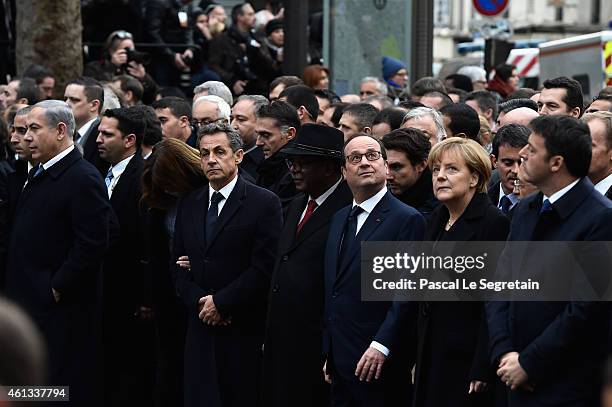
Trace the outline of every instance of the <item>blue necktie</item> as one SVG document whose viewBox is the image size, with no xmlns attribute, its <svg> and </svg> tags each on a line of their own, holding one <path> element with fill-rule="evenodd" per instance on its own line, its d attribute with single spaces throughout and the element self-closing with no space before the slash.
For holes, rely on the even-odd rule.
<svg viewBox="0 0 612 407">
<path fill-rule="evenodd" d="M 223 195 L 218 192 L 214 192 L 211 198 L 211 203 L 208 209 L 206 217 L 206 240 L 207 246 L 211 242 L 215 228 L 218 218 L 218 205 L 220 201 L 224 199 Z"/>
<path fill-rule="evenodd" d="M 340 259 L 343 260 L 345 255 L 355 239 L 357 231 L 357 218 L 360 213 L 365 210 L 359 206 L 352 207 L 352 209 L 347 220 L 344 230 L 340 253 Z"/>
<path fill-rule="evenodd" d="M 509 211 L 512 205 L 512 201 L 505 195 L 500 199 L 499 207 L 500 206 L 501 211 L 505 214 L 507 214 Z"/>
<path fill-rule="evenodd" d="M 108 172 L 105 178 L 105 182 L 107 189 L 109 189 L 111 184 L 112 184 L 112 179 L 113 181 L 114 176 L 112 172 L 112 167 Z"/>
<path fill-rule="evenodd" d="M 542 206 L 539 211 L 540 215 L 553 212 L 554 209 L 552 204 L 550 203 L 549 199 L 545 199 L 543 202 Z"/>
</svg>

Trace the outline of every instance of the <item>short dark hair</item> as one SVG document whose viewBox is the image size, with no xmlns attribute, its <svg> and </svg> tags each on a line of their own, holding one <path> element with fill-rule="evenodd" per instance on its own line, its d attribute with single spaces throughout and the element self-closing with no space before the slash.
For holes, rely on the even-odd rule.
<svg viewBox="0 0 612 407">
<path fill-rule="evenodd" d="M 302 79 L 296 76 L 280 76 L 273 80 L 270 84 L 269 88 L 269 92 L 270 92 L 279 85 L 282 84 L 286 86 L 284 87 L 288 87 L 298 85 L 303 85 L 304 83 Z"/>
<path fill-rule="evenodd" d="M 49 69 L 41 65 L 31 64 L 25 70 L 22 75 L 23 78 L 30 78 L 34 79 L 37 85 L 42 83 L 43 79 L 49 77 L 54 78 L 53 72 Z"/>
<path fill-rule="evenodd" d="M 142 112 L 144 122 L 145 126 L 144 134 L 142 144 L 146 146 L 153 146 L 162 140 L 163 136 L 160 122 L 155 113 L 155 110 L 151 106 L 143 105 L 137 105 L 131 108 Z"/>
<path fill-rule="evenodd" d="M 503 126 L 498 129 L 496 134 L 492 141 L 492 154 L 497 158 L 499 154 L 499 150 L 500 146 L 505 145 L 515 148 L 522 148 L 528 143 L 528 139 L 531 131 L 528 127 L 518 124 L 511 123 Z"/>
<path fill-rule="evenodd" d="M 404 118 L 406 114 L 406 110 L 401 108 L 395 107 L 390 107 L 382 110 L 376 115 L 373 121 L 372 126 L 382 123 L 387 123 L 392 130 L 399 129 L 403 122 Z"/>
<path fill-rule="evenodd" d="M 275 101 L 270 104 L 262 106 L 257 113 L 257 118 L 270 118 L 276 120 L 276 126 L 280 128 L 283 127 L 294 127 L 295 129 L 299 129 L 300 123 L 296 109 L 289 103 L 282 101 Z"/>
<path fill-rule="evenodd" d="M 123 133 L 124 137 L 130 134 L 134 134 L 136 137 L 136 145 L 138 149 L 141 146 L 145 131 L 145 126 L 143 113 L 141 109 L 137 109 L 133 108 L 125 108 L 107 109 L 102 116 L 116 119 L 118 122 L 118 129 Z"/>
<path fill-rule="evenodd" d="M 423 77 L 414 82 L 411 88 L 410 92 L 412 96 L 420 97 L 431 91 L 436 91 L 446 93 L 446 88 L 441 80 L 437 78 L 431 77 Z"/>
<path fill-rule="evenodd" d="M 503 63 L 498 65 L 495 68 L 495 76 L 500 77 L 498 78 L 505 82 L 511 77 L 512 77 L 512 72 L 517 69 L 515 65 Z"/>
<path fill-rule="evenodd" d="M 85 95 L 87 102 L 91 102 L 94 100 L 99 100 L 98 113 L 101 113 L 104 102 L 104 91 L 103 87 L 100 82 L 90 77 L 79 77 L 69 82 L 67 85 L 78 85 L 83 86 Z"/>
<path fill-rule="evenodd" d="M 608 110 L 608 111 L 612 111 L 612 95 L 604 94 L 599 94 L 599 95 L 595 97 L 591 103 L 591 104 L 595 101 L 596 101 L 600 100 L 605 101 L 611 104 L 609 109 Z M 587 110 L 590 105 L 590 104 L 584 109 Z"/>
<path fill-rule="evenodd" d="M 329 108 L 334 108 L 334 111 L 331 117 L 331 120 L 334 126 L 334 127 L 338 128 L 339 126 L 339 122 L 346 108 L 351 104 L 343 102 L 338 102 L 330 105 Z"/>
<path fill-rule="evenodd" d="M 567 105 L 569 110 L 571 110 L 577 107 L 581 110 L 579 115 L 582 115 L 584 109 L 582 88 L 580 84 L 577 80 L 563 76 L 552 79 L 548 79 L 544 81 L 543 86 L 545 89 L 562 88 L 566 90 L 566 94 L 562 100 Z"/>
<path fill-rule="evenodd" d="M 465 75 L 456 73 L 447 76 L 444 80 L 448 80 L 452 81 L 452 87 L 460 89 L 469 92 L 473 91 L 473 84 L 471 78 Z"/>
<path fill-rule="evenodd" d="M 346 114 L 350 115 L 354 118 L 355 122 L 360 129 L 364 129 L 366 127 L 372 127 L 374 119 L 378 113 L 378 110 L 373 106 L 367 103 L 354 103 L 356 104 L 351 104 L 344 109 L 343 115 Z"/>
<path fill-rule="evenodd" d="M 162 98 L 173 96 L 171 97 L 177 97 L 185 100 L 187 99 L 185 94 L 182 90 L 177 87 L 162 87 L 157 90 L 156 95 L 157 96 L 158 95 Z"/>
<path fill-rule="evenodd" d="M 443 107 L 450 105 L 454 103 L 453 101 L 447 93 L 439 91 L 429 91 L 422 96 L 425 97 L 439 97 L 442 99 L 442 103 Z"/>
<path fill-rule="evenodd" d="M 466 101 L 474 100 L 482 112 L 483 112 L 491 108 L 492 112 L 492 118 L 494 121 L 497 117 L 498 112 L 498 108 L 497 101 L 494 95 L 490 92 L 485 90 L 480 91 L 474 91 L 468 94 Z"/>
<path fill-rule="evenodd" d="M 463 103 L 457 103 L 443 107 L 440 111 L 441 115 L 448 117 L 450 120 L 448 127 L 453 133 L 453 135 L 457 135 L 459 133 L 464 133 L 469 138 L 479 142 L 480 123 L 477 112 L 467 104 Z"/>
<path fill-rule="evenodd" d="M 402 128 L 400 129 L 396 129 L 382 137 L 382 142 L 387 150 L 395 150 L 404 152 L 406 156 L 414 166 L 427 160 L 431 147 L 431 143 L 426 135 L 420 130 L 412 128 Z"/>
<path fill-rule="evenodd" d="M 519 99 L 529 99 L 538 92 L 530 88 L 520 88 L 510 94 L 506 99 L 506 100 Z"/>
<path fill-rule="evenodd" d="M 341 102 L 341 100 L 339 96 L 334 92 L 328 89 L 315 89 L 314 92 L 315 96 L 320 98 L 327 99 L 331 105 L 333 103 Z"/>
<path fill-rule="evenodd" d="M 126 92 L 131 91 L 136 101 L 141 101 L 143 96 L 144 90 L 142 83 L 137 79 L 130 75 L 121 75 L 113 77 L 113 82 L 119 81 L 120 85 L 121 91 Z"/>
<path fill-rule="evenodd" d="M 191 105 L 184 99 L 177 97 L 172 96 L 168 96 L 158 100 L 152 103 L 152 107 L 155 109 L 161 109 L 168 108 L 173 115 L 178 118 L 185 116 L 191 121 L 192 117 L 192 112 Z"/>
<path fill-rule="evenodd" d="M 234 6 L 231 10 L 231 20 L 233 25 L 235 25 L 238 17 L 243 15 L 244 14 L 244 10 L 243 9 L 245 5 L 250 4 L 249 2 L 244 2 Z"/>
<path fill-rule="evenodd" d="M 448 95 L 455 94 L 459 96 L 459 101 L 457 102 L 465 102 L 469 94 L 468 92 L 462 89 L 458 88 L 448 88 L 447 91 Z"/>
<path fill-rule="evenodd" d="M 425 107 L 425 105 L 420 102 L 415 101 L 411 100 L 406 100 L 401 102 L 400 102 L 398 106 L 406 109 L 411 110 L 418 107 Z"/>
<path fill-rule="evenodd" d="M 30 78 L 22 78 L 19 83 L 16 96 L 16 100 L 19 100 L 23 98 L 27 99 L 27 105 L 33 105 L 44 99 L 43 96 L 34 79 Z"/>
<path fill-rule="evenodd" d="M 293 86 L 287 87 L 279 94 L 279 98 L 286 98 L 287 102 L 297 109 L 303 105 L 315 122 L 318 116 L 319 105 L 313 89 L 304 85 L 295 85 Z"/>
<path fill-rule="evenodd" d="M 533 110 L 538 112 L 538 106 L 536 102 L 530 99 L 526 98 L 518 98 L 514 99 L 509 99 L 504 102 L 500 103 L 499 108 L 499 113 L 508 113 L 508 112 L 521 107 L 525 107 Z"/>
<path fill-rule="evenodd" d="M 557 155 L 564 157 L 565 164 L 570 174 L 576 177 L 583 177 L 588 174 L 592 153 L 591 138 L 589 128 L 587 124 L 573 117 L 568 116 L 548 115 L 543 115 L 531 120 L 530 125 L 534 132 L 541 136 L 545 139 L 545 144 L 549 157 Z"/>
<path fill-rule="evenodd" d="M 386 149 L 382 141 L 370 134 L 362 133 L 356 133 L 349 137 L 344 143 L 342 150 L 343 166 L 345 166 L 346 162 L 346 155 L 345 150 L 347 145 L 354 139 L 358 137 L 366 137 L 371 138 L 371 139 L 376 141 L 376 143 L 380 146 L 382 158 L 383 157 L 386 161 L 387 157 Z"/>
</svg>

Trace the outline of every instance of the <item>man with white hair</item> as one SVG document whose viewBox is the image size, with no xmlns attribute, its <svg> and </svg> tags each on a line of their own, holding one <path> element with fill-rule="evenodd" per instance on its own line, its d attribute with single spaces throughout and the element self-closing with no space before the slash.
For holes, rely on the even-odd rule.
<svg viewBox="0 0 612 407">
<path fill-rule="evenodd" d="M 411 110 L 406 114 L 401 128 L 414 128 L 420 130 L 427 135 L 432 146 L 433 147 L 438 142 L 446 138 L 446 132 L 443 120 L 440 114 L 434 109 L 427 107 L 418 107 Z"/>
<path fill-rule="evenodd" d="M 97 169 L 83 158 L 74 145 L 75 119 L 71 109 L 67 103 L 57 100 L 47 100 L 36 104 L 26 116 L 27 131 L 23 139 L 28 142 L 32 157 L 39 164 L 30 171 L 12 221 L 6 280 L 6 295 L 25 309 L 33 319 L 44 336 L 49 356 L 48 385 L 70 386 L 70 402 L 74 405 L 97 406 L 101 404 L 99 373 L 100 293 L 101 265 L 111 237 L 110 229 L 111 221 L 116 225 L 104 182 Z"/>
<path fill-rule="evenodd" d="M 223 82 L 217 81 L 207 81 L 195 87 L 193 93 L 194 91 L 193 101 L 195 102 L 199 97 L 204 96 L 211 95 L 218 96 L 224 100 L 228 105 L 233 106 L 233 99 L 232 94 L 230 90 Z"/>
<path fill-rule="evenodd" d="M 228 103 L 218 96 L 212 95 L 202 96 L 195 100 L 193 106 L 192 111 L 193 123 L 196 129 L 208 124 L 221 121 L 230 122 L 231 109 Z"/>
<path fill-rule="evenodd" d="M 387 96 L 388 91 L 386 83 L 380 79 L 376 77 L 369 76 L 365 77 L 361 80 L 359 96 L 362 101 L 371 96 Z"/>
<path fill-rule="evenodd" d="M 473 87 L 473 91 L 487 90 L 486 89 L 487 82 L 486 77 L 486 72 L 483 68 L 476 66 L 462 66 L 457 72 L 457 74 L 468 76 L 471 79 Z"/>
</svg>

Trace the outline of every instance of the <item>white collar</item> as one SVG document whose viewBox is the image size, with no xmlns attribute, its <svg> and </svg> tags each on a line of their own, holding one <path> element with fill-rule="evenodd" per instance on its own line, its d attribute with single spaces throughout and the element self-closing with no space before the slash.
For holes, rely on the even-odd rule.
<svg viewBox="0 0 612 407">
<path fill-rule="evenodd" d="M 256 144 L 254 145 L 250 148 L 249 149 L 244 151 L 244 155 L 245 154 L 249 153 L 254 150 L 258 147 Z"/>
<path fill-rule="evenodd" d="M 134 154 L 132 154 L 132 155 L 126 158 L 115 165 L 112 166 L 111 169 L 114 179 L 120 177 L 125 170 L 130 161 L 134 156 Z"/>
<path fill-rule="evenodd" d="M 218 191 L 216 191 L 209 183 L 209 202 L 214 192 L 220 192 L 224 199 L 227 199 L 230 195 L 234 188 L 237 182 L 238 178 L 238 174 L 236 174 L 236 175 L 232 181 L 231 181 L 226 185 Z"/>
<path fill-rule="evenodd" d="M 543 200 L 548 199 L 551 204 L 552 204 L 558 200 L 563 196 L 577 184 L 580 180 L 580 178 L 576 179 L 576 180 L 560 190 L 554 193 L 549 197 L 543 196 Z"/>
<path fill-rule="evenodd" d="M 343 180 L 342 175 L 339 180 L 331 187 L 317 198 L 313 200 L 317 203 L 317 207 L 321 206 L 324 202 L 336 189 L 342 180 Z M 314 199 L 311 197 L 313 196 L 309 196 L 309 201 Z"/>
<path fill-rule="evenodd" d="M 75 149 L 74 144 L 73 144 L 49 160 L 45 163 L 42 164 L 43 170 L 47 170 L 66 156 Z"/>
<path fill-rule="evenodd" d="M 612 174 L 609 174 L 607 177 L 600 181 L 595 185 L 595 189 L 603 195 L 605 195 L 607 192 L 612 186 Z"/>
<path fill-rule="evenodd" d="M 372 211 L 387 192 L 386 184 L 380 191 L 373 196 L 368 199 L 360 204 L 357 204 L 354 199 L 352 207 L 359 206 L 368 214 L 372 212 Z"/>
<path fill-rule="evenodd" d="M 78 131 L 79 135 L 82 137 L 87 133 L 89 129 L 98 117 L 97 116 L 95 117 L 84 124 Z"/>
<path fill-rule="evenodd" d="M 509 199 L 512 205 L 512 206 L 518 202 L 519 200 L 518 196 L 512 192 L 512 193 L 506 195 L 502 187 L 502 183 L 500 181 L 499 192 L 499 201 L 501 204 L 501 198 L 505 196 Z"/>
</svg>

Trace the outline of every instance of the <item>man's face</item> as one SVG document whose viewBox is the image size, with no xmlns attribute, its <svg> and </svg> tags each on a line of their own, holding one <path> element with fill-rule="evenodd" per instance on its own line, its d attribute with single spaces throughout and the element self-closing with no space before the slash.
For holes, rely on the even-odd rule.
<svg viewBox="0 0 612 407">
<path fill-rule="evenodd" d="M 316 96 L 318 103 L 319 107 L 318 114 L 317 118 L 323 115 L 326 109 L 329 107 L 330 103 L 328 99 L 319 97 L 320 96 Z"/>
<path fill-rule="evenodd" d="M 588 123 L 592 140 L 592 156 L 589 171 L 589 177 L 596 183 L 612 173 L 612 150 L 608 144 L 605 123 L 598 119 L 591 119 Z"/>
<path fill-rule="evenodd" d="M 421 175 L 425 167 L 425 162 L 417 166 L 413 165 L 404 152 L 399 150 L 387 150 L 387 162 L 388 166 L 387 183 L 388 187 L 394 195 L 401 195 L 415 184 Z"/>
<path fill-rule="evenodd" d="M 387 170 L 387 165 L 382 155 L 376 161 L 368 161 L 365 156 L 361 156 L 361 161 L 355 164 L 347 160 L 342 168 L 342 172 L 350 188 L 353 192 L 364 189 L 368 189 L 383 188 L 386 182 Z M 347 144 L 344 150 L 345 157 L 358 154 L 364 154 L 370 152 L 381 152 L 380 146 L 372 137 L 361 136 L 353 139 Z"/>
<path fill-rule="evenodd" d="M 499 146 L 498 158 L 496 158 L 495 165 L 499 172 L 503 189 L 506 194 L 508 194 L 512 192 L 514 188 L 515 182 L 518 178 L 518 173 L 520 165 L 520 158 L 519 154 L 522 148 L 518 147 L 513 147 L 507 144 L 503 144 Z"/>
<path fill-rule="evenodd" d="M 286 145 L 289 140 L 289 134 L 283 134 L 275 119 L 271 118 L 258 118 L 255 131 L 257 136 L 256 145 L 261 147 L 264 155 L 267 160 L 269 158 Z"/>
<path fill-rule="evenodd" d="M 375 83 L 371 81 L 362 84 L 361 83 L 359 95 L 362 101 L 371 96 L 377 96 L 381 95 Z"/>
<path fill-rule="evenodd" d="M 402 69 L 399 71 L 393 76 L 390 79 L 401 87 L 403 88 L 407 86 L 406 85 L 408 81 L 408 74 L 406 69 Z"/>
<path fill-rule="evenodd" d="M 541 135 L 532 132 L 529 137 L 527 145 L 521 149 L 519 154 L 522 160 L 521 169 L 521 173 L 525 181 L 534 185 L 539 188 L 542 184 L 551 174 L 550 164 L 549 163 L 550 159 L 545 144 L 545 140 Z"/>
<path fill-rule="evenodd" d="M 586 109 L 585 113 L 591 113 L 599 111 L 612 111 L 612 103 L 608 101 L 603 99 L 599 99 L 592 102 L 588 108 Z"/>
<path fill-rule="evenodd" d="M 386 134 L 392 131 L 390 126 L 388 123 L 382 122 L 372 126 L 372 135 L 377 138 L 380 139 Z"/>
<path fill-rule="evenodd" d="M 66 102 L 72 110 L 78 127 L 83 125 L 97 114 L 97 110 L 92 103 L 88 102 L 85 94 L 83 85 L 69 84 L 65 90 L 64 97 Z"/>
<path fill-rule="evenodd" d="M 248 100 L 242 100 L 237 102 L 232 109 L 232 117 L 231 124 L 240 134 L 246 149 L 248 149 L 255 145 L 257 137 L 255 130 L 257 122 L 252 101 Z"/>
<path fill-rule="evenodd" d="M 235 152 L 232 151 L 227 135 L 221 132 L 203 136 L 200 138 L 199 147 L 200 151 L 202 168 L 211 185 L 217 189 L 221 188 L 228 184 L 236 175 L 238 170 L 238 165 L 242 160 L 244 150 L 240 149 Z"/>
<path fill-rule="evenodd" d="M 32 157 L 32 154 L 29 148 L 29 144 L 25 140 L 25 135 L 27 131 L 26 119 L 26 115 L 16 115 L 14 119 L 13 125 L 10 130 L 10 141 L 16 154 L 18 155 L 21 160 L 30 161 Z"/>
<path fill-rule="evenodd" d="M 476 81 L 472 82 L 473 86 L 473 91 L 486 90 L 487 82 L 485 77 L 483 76 Z"/>
<path fill-rule="evenodd" d="M 317 124 L 325 125 L 330 127 L 334 127 L 334 125 L 331 119 L 335 110 L 335 108 L 328 108 L 322 113 L 324 114 L 319 114 L 317 118 Z"/>
<path fill-rule="evenodd" d="M 433 146 L 438 143 L 437 128 L 434 121 L 432 117 L 428 116 L 424 116 L 420 118 L 412 118 L 407 120 L 402 126 L 404 128 L 412 128 L 420 130 L 428 137 L 431 144 Z"/>
<path fill-rule="evenodd" d="M 203 101 L 194 106 L 192 113 L 193 118 L 194 122 L 198 124 L 198 127 L 212 123 L 219 119 L 219 110 L 216 103 L 205 101 Z"/>
<path fill-rule="evenodd" d="M 242 8 L 242 14 L 239 14 L 238 17 L 237 21 L 245 27 L 249 29 L 253 29 L 255 22 L 255 13 L 253 7 L 249 4 L 245 4 Z"/>
<path fill-rule="evenodd" d="M 218 21 L 224 24 L 227 18 L 227 15 L 224 8 L 221 6 L 216 6 L 209 14 L 209 19 Z"/>
<path fill-rule="evenodd" d="M 58 154 L 61 149 L 61 142 L 59 138 L 59 132 L 57 128 L 52 128 L 48 127 L 47 120 L 45 116 L 45 109 L 39 108 L 34 108 L 26 115 L 26 124 L 28 129 L 24 138 L 31 152 L 32 159 L 40 163 L 45 163 Z"/>
<path fill-rule="evenodd" d="M 99 127 L 99 133 L 96 141 L 100 157 L 113 165 L 115 165 L 121 161 L 129 155 L 128 151 L 131 151 L 135 144 L 135 136 L 131 135 L 125 138 L 121 131 L 118 128 L 119 123 L 116 118 L 102 117 Z"/>
<path fill-rule="evenodd" d="M 275 30 L 268 36 L 269 41 L 275 46 L 278 47 L 282 47 L 284 44 L 284 29 L 280 28 Z"/>
<path fill-rule="evenodd" d="M 422 104 L 435 110 L 440 110 L 443 106 L 443 101 L 442 97 L 438 96 L 423 96 L 420 101 Z"/>
<path fill-rule="evenodd" d="M 468 106 L 472 107 L 478 114 L 479 115 L 487 117 L 485 115 L 480 108 L 477 103 L 476 100 L 470 100 L 465 102 Z"/>
<path fill-rule="evenodd" d="M 2 93 L 0 93 L 0 101 L 4 106 L 6 108 L 10 107 L 16 103 L 17 92 L 19 85 L 19 81 L 10 81 L 4 88 Z"/>
<path fill-rule="evenodd" d="M 272 101 L 278 100 L 279 96 L 285 88 L 285 85 L 281 83 L 282 84 L 279 84 L 271 90 L 269 94 L 269 98 L 270 102 L 274 102 Z"/>
<path fill-rule="evenodd" d="M 322 193 L 321 190 L 322 181 L 326 175 L 326 166 L 320 158 L 306 155 L 307 156 L 290 156 L 288 159 L 288 165 L 290 161 L 289 171 L 292 177 L 297 190 L 316 197 Z"/>
<path fill-rule="evenodd" d="M 362 129 L 357 123 L 354 117 L 350 114 L 344 113 L 339 121 L 340 129 L 344 134 L 344 139 L 345 141 L 353 135 L 359 133 Z"/>
<path fill-rule="evenodd" d="M 52 77 L 45 77 L 42 81 L 38 86 L 40 90 L 46 99 L 52 99 L 53 97 L 53 91 L 55 84 L 55 79 Z"/>
<path fill-rule="evenodd" d="M 562 115 L 578 117 L 580 112 L 578 109 L 570 110 L 566 103 L 562 100 L 567 96 L 567 90 L 564 88 L 552 88 L 550 89 L 542 89 L 538 103 L 539 111 L 540 115 Z"/>
<path fill-rule="evenodd" d="M 160 122 L 162 130 L 162 134 L 164 138 L 173 138 L 186 141 L 184 128 L 188 125 L 188 120 L 184 116 L 181 120 L 175 116 L 169 108 L 165 108 L 161 109 L 155 109 L 156 115 Z M 187 138 L 189 137 L 187 134 Z"/>
</svg>

